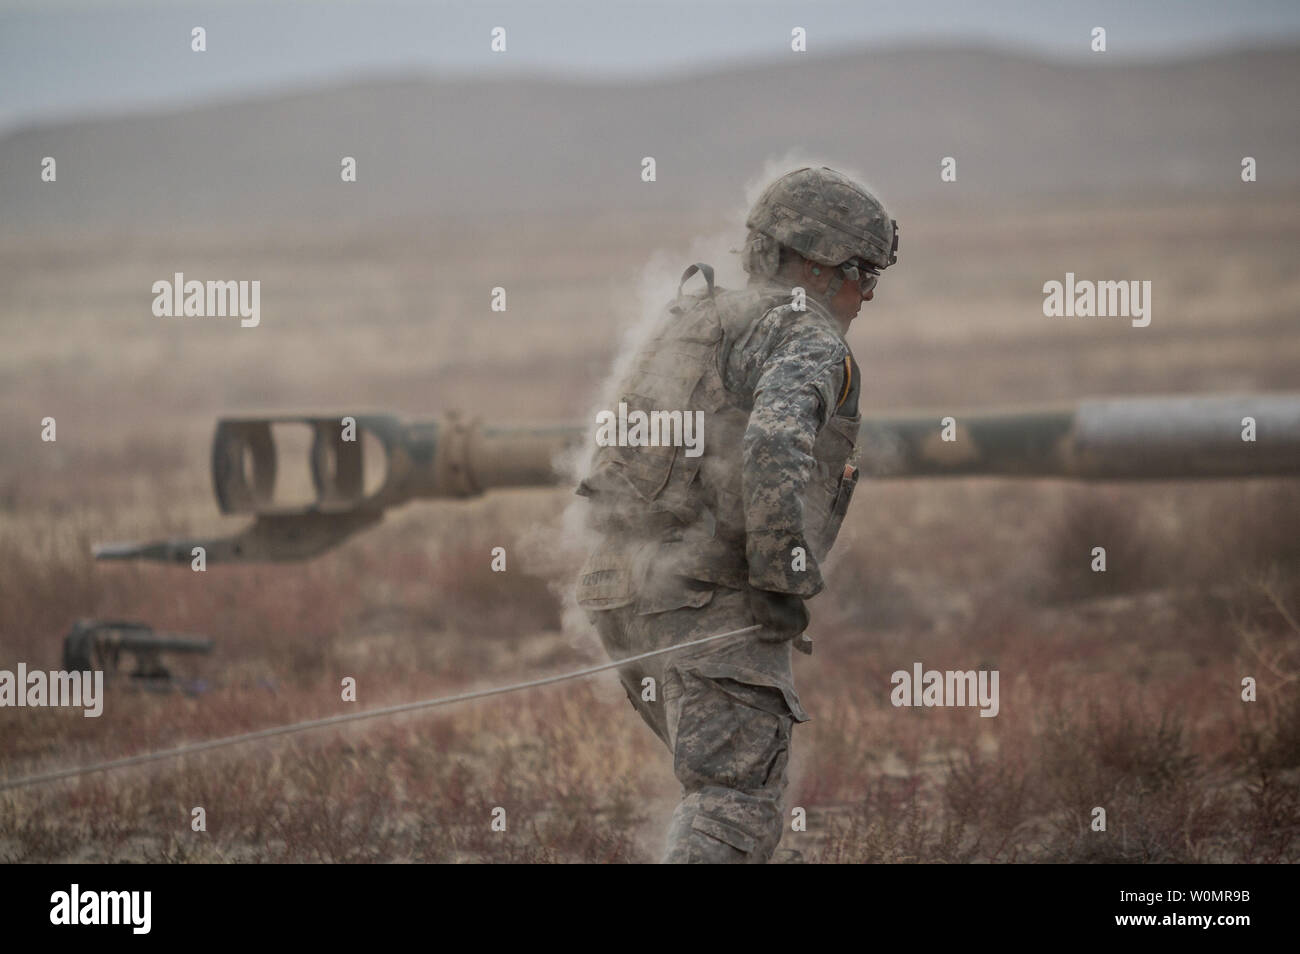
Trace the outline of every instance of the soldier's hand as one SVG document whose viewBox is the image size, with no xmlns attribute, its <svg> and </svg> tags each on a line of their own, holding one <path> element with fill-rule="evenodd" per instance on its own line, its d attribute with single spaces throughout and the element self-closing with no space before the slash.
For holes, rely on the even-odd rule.
<svg viewBox="0 0 1300 954">
<path fill-rule="evenodd" d="M 763 626 L 758 635 L 761 640 L 772 642 L 784 642 L 795 638 L 809 626 L 809 615 L 802 598 L 792 594 L 756 589 L 750 589 L 750 602 L 755 621 Z"/>
</svg>

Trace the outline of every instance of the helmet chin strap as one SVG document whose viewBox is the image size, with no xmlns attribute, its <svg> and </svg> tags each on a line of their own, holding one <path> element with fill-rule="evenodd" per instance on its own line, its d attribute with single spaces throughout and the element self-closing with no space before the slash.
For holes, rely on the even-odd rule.
<svg viewBox="0 0 1300 954">
<path fill-rule="evenodd" d="M 842 272 L 838 268 L 834 268 L 833 270 L 826 290 L 818 296 L 829 310 L 830 303 L 837 295 L 846 279 Z M 815 265 L 812 270 L 815 275 L 820 275 L 822 268 L 827 266 Z"/>
<path fill-rule="evenodd" d="M 828 303 L 836 297 L 841 289 L 846 279 L 842 272 L 837 267 L 832 275 L 826 291 L 824 294 L 825 298 Z"/>
</svg>

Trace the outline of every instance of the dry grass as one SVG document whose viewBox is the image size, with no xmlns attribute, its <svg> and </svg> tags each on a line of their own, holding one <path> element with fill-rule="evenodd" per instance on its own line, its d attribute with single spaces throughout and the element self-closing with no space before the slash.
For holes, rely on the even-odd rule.
<svg viewBox="0 0 1300 954">
<path fill-rule="evenodd" d="M 1300 850 L 1300 712 L 1292 681 L 1300 666 L 1294 623 L 1300 601 L 1286 549 L 1274 556 L 1272 577 L 1244 564 L 1211 594 L 1152 578 L 1141 594 L 1038 599 L 1011 573 L 991 582 L 976 572 L 908 555 L 911 573 L 867 592 L 890 593 L 897 608 L 868 627 L 855 623 L 854 568 L 880 566 L 875 529 L 916 515 L 934 491 L 911 486 L 887 514 L 862 508 L 836 570 L 839 585 L 819 602 L 816 654 L 800 662 L 799 685 L 816 718 L 799 730 L 790 805 L 808 808 L 809 832 L 788 833 L 784 844 L 810 861 L 873 862 L 1066 861 L 1296 861 Z M 0 795 L 0 855 L 8 860 L 519 861 L 644 861 L 652 859 L 675 791 L 668 760 L 608 679 L 387 721 Z M 596 658 L 591 645 L 559 634 L 556 600 L 538 579 L 512 569 L 504 582 L 487 568 L 491 539 L 510 540 L 508 496 L 476 519 L 497 530 L 432 555 L 414 546 L 388 547 L 375 535 L 303 567 L 211 569 L 205 576 L 159 567 L 94 567 L 81 555 L 30 560 L 11 537 L 4 544 L 5 658 L 54 666 L 70 603 L 83 615 L 125 615 L 218 637 L 219 655 L 180 666 L 208 686 L 194 695 L 112 692 L 101 720 L 61 710 L 0 710 L 4 765 L 8 774 L 104 758 L 348 710 L 338 697 L 341 676 L 355 676 L 366 707 L 563 670 Z M 928 668 L 996 668 L 1001 674 L 1001 713 L 983 720 L 971 709 L 895 709 L 888 703 L 889 673 L 919 660 Z M 924 595 L 943 581 L 969 599 L 943 604 Z M 426 533 L 448 512 L 437 506 L 411 518 Z M 1241 676 L 1258 678 L 1259 702 L 1239 701 Z M 954 486 L 956 506 L 990 488 L 969 482 Z M 207 809 L 208 833 L 189 831 L 190 809 Z M 507 809 L 507 832 L 492 832 L 489 817 L 497 805 Z M 1105 834 L 1088 828 L 1096 805 L 1108 812 Z M 1039 563 L 1069 542 L 1048 536 Z M 404 524 L 393 535 L 410 540 L 423 534 Z M 1218 520 L 1228 537 L 1247 532 Z M 1067 498 L 1093 491 L 1057 488 Z"/>
</svg>

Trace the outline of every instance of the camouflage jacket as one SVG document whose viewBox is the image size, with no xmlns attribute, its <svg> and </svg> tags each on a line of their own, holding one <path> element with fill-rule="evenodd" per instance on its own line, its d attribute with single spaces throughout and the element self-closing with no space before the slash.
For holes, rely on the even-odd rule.
<svg viewBox="0 0 1300 954">
<path fill-rule="evenodd" d="M 811 297 L 796 311 L 789 287 L 762 280 L 733 291 L 713 288 L 711 270 L 701 266 L 710 282 L 706 293 L 678 295 L 636 356 L 612 404 L 648 413 L 678 410 L 703 413 L 703 452 L 693 459 L 679 446 L 601 446 L 577 492 L 592 500 L 591 523 L 601 540 L 579 576 L 579 604 L 597 610 L 637 603 L 641 613 L 707 603 L 707 583 L 739 588 L 746 585 L 808 597 L 824 588 L 819 565 L 832 546 L 858 477 L 852 461 L 859 422 L 860 374 L 833 316 Z"/>
</svg>

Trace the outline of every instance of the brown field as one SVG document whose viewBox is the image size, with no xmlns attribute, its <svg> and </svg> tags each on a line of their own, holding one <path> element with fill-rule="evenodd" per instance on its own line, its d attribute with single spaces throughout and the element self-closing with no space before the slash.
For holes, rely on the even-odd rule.
<svg viewBox="0 0 1300 954">
<path fill-rule="evenodd" d="M 229 412 L 386 410 L 416 418 L 459 408 L 498 422 L 581 420 L 594 405 L 621 335 L 701 256 L 722 265 L 735 222 L 644 216 L 625 222 L 524 220 L 484 227 L 411 225 L 384 231 L 96 233 L 0 244 L 0 668 L 59 666 L 61 639 L 77 617 L 119 617 L 216 638 L 218 652 L 174 667 L 203 690 L 163 694 L 110 690 L 102 719 L 67 710 L 0 709 L 0 776 L 11 777 L 351 710 L 339 697 L 340 678 L 355 676 L 362 708 L 558 673 L 601 660 L 595 636 L 568 603 L 575 556 L 560 529 L 567 489 L 502 492 L 475 501 L 412 503 L 340 549 L 303 565 L 188 568 L 93 562 L 91 543 L 230 531 L 211 501 L 206 454 L 214 419 Z M 813 721 L 797 730 L 788 805 L 807 808 L 809 828 L 782 841 L 808 861 L 1295 861 L 1300 858 L 1300 512 L 1296 480 L 1129 483 L 965 479 L 879 482 L 861 487 L 813 614 L 814 656 L 796 658 L 796 680 Z M 668 759 L 609 673 L 577 683 L 0 794 L 0 861 L 652 861 L 678 792 Z M 904 208 L 901 257 L 849 335 L 864 370 L 864 409 L 968 407 L 1108 395 L 1300 389 L 1300 195 L 1251 192 L 964 209 Z M 261 327 L 151 316 L 149 286 L 179 270 L 194 278 L 257 278 L 263 282 Z M 889 674 L 919 661 L 936 669 L 999 669 L 1002 712 L 987 720 L 971 709 L 896 709 L 889 704 Z M 1153 321 L 1043 318 L 1041 284 L 1070 270 L 1082 277 L 1151 279 Z M 487 288 L 506 285 L 510 310 L 490 312 Z M 1086 570 L 1094 545 L 1107 546 L 1109 572 Z M 490 572 L 489 550 L 507 546 L 509 572 Z M 1239 700 L 1242 677 L 1258 680 L 1258 702 Z M 58 441 L 39 441 L 42 417 L 56 417 Z M 1090 810 L 1106 807 L 1108 831 L 1089 831 Z M 194 805 L 207 810 L 207 833 L 189 830 Z M 488 827 L 495 806 L 507 809 L 507 832 Z"/>
</svg>

